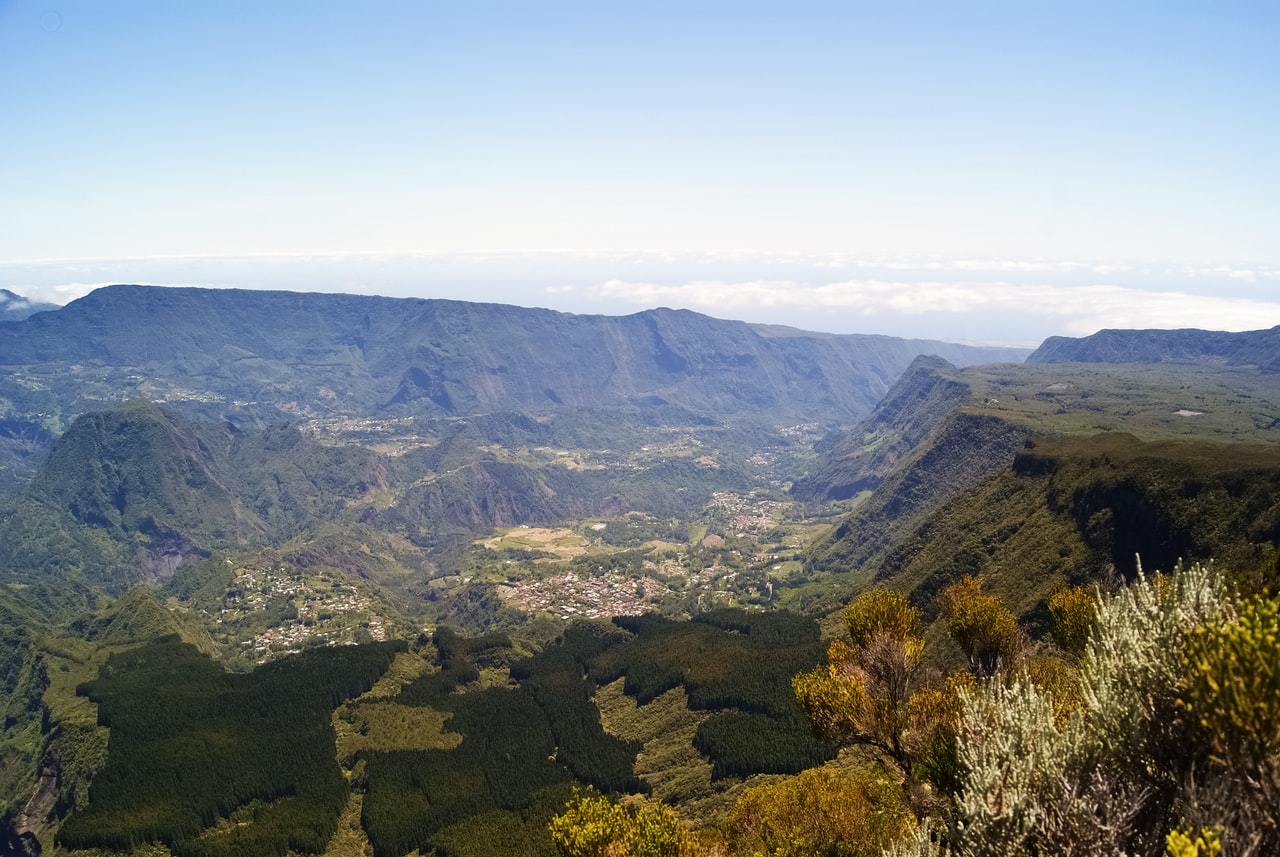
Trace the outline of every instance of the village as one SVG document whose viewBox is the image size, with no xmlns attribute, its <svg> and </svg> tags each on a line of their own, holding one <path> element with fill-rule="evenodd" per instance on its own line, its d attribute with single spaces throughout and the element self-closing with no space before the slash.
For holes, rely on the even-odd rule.
<svg viewBox="0 0 1280 857">
<path fill-rule="evenodd" d="M 238 637 L 241 650 L 237 659 L 247 659 L 257 664 L 313 646 L 346 644 L 387 639 L 385 620 L 373 610 L 370 599 L 355 587 L 337 580 L 325 573 L 307 575 L 283 565 L 268 565 L 258 569 L 238 567 L 232 586 L 227 593 L 215 622 L 227 643 Z"/>
<path fill-rule="evenodd" d="M 745 603 L 767 603 L 775 594 L 771 577 L 784 567 L 773 560 L 769 545 L 793 504 L 749 493 L 715 492 L 706 506 L 706 523 L 691 530 L 689 543 L 677 544 L 661 539 L 645 538 L 645 521 L 625 519 L 584 524 L 579 530 L 515 527 L 481 543 L 491 549 L 534 549 L 553 554 L 530 562 L 505 561 L 501 570 L 505 580 L 495 587 L 505 604 L 529 614 L 546 614 L 566 621 L 576 618 L 604 619 L 653 611 L 675 614 Z M 643 551 L 644 559 L 628 569 L 615 569 L 604 559 L 596 566 L 580 561 L 567 567 L 559 563 L 593 554 L 606 558 L 624 550 Z M 608 532 L 633 527 L 639 534 L 634 543 L 605 544 Z M 552 564 L 557 570 L 540 571 Z"/>
</svg>

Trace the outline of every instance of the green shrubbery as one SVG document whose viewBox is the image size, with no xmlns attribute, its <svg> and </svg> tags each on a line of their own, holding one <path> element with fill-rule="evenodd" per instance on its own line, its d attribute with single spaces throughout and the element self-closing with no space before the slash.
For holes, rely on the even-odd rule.
<svg viewBox="0 0 1280 857">
<path fill-rule="evenodd" d="M 1080 705 L 1064 713 L 1051 694 L 1020 675 L 999 676 L 963 692 L 957 747 L 962 771 L 951 812 L 933 821 L 933 840 L 923 837 L 907 850 L 913 854 L 993 855 L 1213 853 L 1219 845 L 1227 854 L 1274 854 L 1279 849 L 1277 751 L 1280 746 L 1280 696 L 1277 604 L 1269 599 L 1239 602 L 1213 567 L 1195 565 L 1166 576 L 1143 577 L 1101 602 L 1079 667 Z"/>
</svg>

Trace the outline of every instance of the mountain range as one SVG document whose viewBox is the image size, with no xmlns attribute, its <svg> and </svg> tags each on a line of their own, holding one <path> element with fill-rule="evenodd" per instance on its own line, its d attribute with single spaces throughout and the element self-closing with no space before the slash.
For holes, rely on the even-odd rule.
<svg viewBox="0 0 1280 857">
<path fill-rule="evenodd" d="M 616 319 L 463 302 L 114 285 L 56 310 L 0 325 L 0 808 L 0 850 L 28 855 L 80 849 L 227 855 L 330 854 L 552 855 L 545 825 L 576 787 L 651 795 L 697 826 L 720 825 L 748 789 L 817 765 L 830 772 L 888 763 L 843 755 L 813 736 L 793 697 L 792 677 L 822 662 L 822 644 L 853 597 L 881 587 L 899 594 L 926 621 L 932 672 L 963 671 L 963 654 L 945 639 L 939 593 L 978 578 L 1035 651 L 1052 650 L 1050 599 L 1068 587 L 1111 589 L 1147 570 L 1216 558 L 1242 591 L 1271 592 L 1280 582 L 1280 329 L 1239 334 L 1198 331 L 1106 331 L 1080 340 L 1050 339 L 1032 353 L 882 337 L 826 335 L 658 309 Z"/>
<path fill-rule="evenodd" d="M 73 413 L 89 404 L 141 395 L 194 408 L 206 403 L 227 410 L 263 408 L 302 414 L 463 416 L 505 410 L 546 413 L 560 409 L 669 404 L 723 420 L 747 413 L 770 419 L 828 420 L 866 413 L 916 354 L 933 353 L 959 364 L 1022 360 L 1026 351 L 873 336 L 815 334 L 787 328 L 718 320 L 684 310 L 651 310 L 624 317 L 588 316 L 483 303 L 260 291 L 116 286 L 99 289 L 59 310 L 0 328 L 0 365 L 7 368 L 6 396 L 26 396 Z"/>
</svg>

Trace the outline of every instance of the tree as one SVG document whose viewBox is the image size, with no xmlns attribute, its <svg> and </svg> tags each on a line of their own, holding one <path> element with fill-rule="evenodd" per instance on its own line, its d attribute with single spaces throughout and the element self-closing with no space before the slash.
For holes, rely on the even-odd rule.
<svg viewBox="0 0 1280 857">
<path fill-rule="evenodd" d="M 885 589 L 874 589 L 858 598 L 843 611 L 850 641 L 836 640 L 828 648 L 828 664 L 793 678 L 793 689 L 816 734 L 837 744 L 864 743 L 879 747 L 906 768 L 910 761 L 903 740 L 909 717 L 908 707 L 910 682 L 923 654 L 924 642 L 916 633 L 920 614 L 901 594 Z"/>
<path fill-rule="evenodd" d="M 980 678 L 991 677 L 1002 668 L 1011 665 L 1022 647 L 1021 635 L 1014 615 L 996 596 L 983 592 L 981 578 L 967 576 L 945 588 L 940 595 L 941 615 L 947 623 L 949 633 L 969 658 L 971 670 Z"/>
</svg>

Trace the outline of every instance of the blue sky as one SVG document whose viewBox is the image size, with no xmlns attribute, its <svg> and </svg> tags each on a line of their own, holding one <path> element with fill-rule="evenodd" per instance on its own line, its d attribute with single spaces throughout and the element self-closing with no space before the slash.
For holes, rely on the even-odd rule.
<svg viewBox="0 0 1280 857">
<path fill-rule="evenodd" d="M 0 0 L 0 287 L 62 302 L 108 281 L 316 289 L 490 300 L 584 312 L 628 312 L 654 305 L 685 306 L 715 315 L 838 331 L 1018 342 L 1115 326 L 1257 328 L 1280 323 L 1280 4 L 1220 2 L 614 2 L 137 2 Z"/>
</svg>

